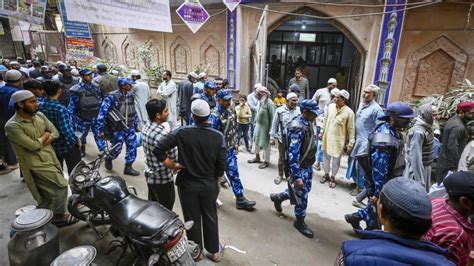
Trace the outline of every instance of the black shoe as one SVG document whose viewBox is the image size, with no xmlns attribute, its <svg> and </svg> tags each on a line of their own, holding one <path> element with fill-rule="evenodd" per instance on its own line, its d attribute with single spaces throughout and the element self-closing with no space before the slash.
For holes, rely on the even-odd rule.
<svg viewBox="0 0 474 266">
<path fill-rule="evenodd" d="M 126 175 L 135 176 L 139 176 L 140 174 L 140 172 L 134 169 L 133 169 L 131 164 L 127 164 L 124 169 L 124 174 Z"/>
<path fill-rule="evenodd" d="M 237 197 L 236 202 L 236 208 L 240 210 L 245 209 L 253 209 L 253 208 L 256 204 L 256 202 L 255 201 L 251 201 L 245 198 L 245 196 L 241 195 L 243 196 Z"/>
<path fill-rule="evenodd" d="M 113 167 L 112 160 L 106 159 L 105 160 L 105 168 L 110 171 L 111 169 L 112 171 Z"/>
<path fill-rule="evenodd" d="M 359 230 L 363 229 L 360 226 L 360 221 L 363 219 L 356 213 L 352 213 L 354 214 L 348 214 L 344 216 L 346 222 L 350 224 L 354 230 Z"/>
<path fill-rule="evenodd" d="M 288 196 L 284 193 L 272 193 L 270 196 L 270 198 L 274 203 L 275 210 L 280 213 L 282 212 L 282 208 L 281 206 L 282 202 L 288 199 Z"/>
<path fill-rule="evenodd" d="M 85 157 L 85 147 L 83 144 L 80 149 L 80 151 L 81 157 Z"/>
<path fill-rule="evenodd" d="M 293 224 L 294 226 L 300 233 L 309 238 L 313 238 L 314 237 L 314 233 L 313 232 L 307 225 L 304 221 L 304 218 L 297 218 L 297 219 Z"/>
</svg>

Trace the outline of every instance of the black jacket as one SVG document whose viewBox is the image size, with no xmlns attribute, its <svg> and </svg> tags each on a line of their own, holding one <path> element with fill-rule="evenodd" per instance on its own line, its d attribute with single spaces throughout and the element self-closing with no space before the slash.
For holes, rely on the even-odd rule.
<svg viewBox="0 0 474 266">
<path fill-rule="evenodd" d="M 176 181 L 176 185 L 185 189 L 208 190 L 209 188 L 217 186 L 217 178 L 223 175 L 226 168 L 226 146 L 224 138 L 221 132 L 204 125 L 192 125 L 179 128 L 171 132 L 164 138 L 159 141 L 153 153 L 161 163 L 167 158 L 166 152 L 177 146 L 178 150 L 178 162 L 186 168 L 179 172 Z"/>
</svg>

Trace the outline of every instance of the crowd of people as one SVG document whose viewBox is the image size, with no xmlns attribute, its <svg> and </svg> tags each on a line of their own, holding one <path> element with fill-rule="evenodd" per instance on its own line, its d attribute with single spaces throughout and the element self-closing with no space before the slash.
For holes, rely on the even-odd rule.
<svg viewBox="0 0 474 266">
<path fill-rule="evenodd" d="M 211 261 L 220 262 L 225 243 L 219 240 L 217 209 L 219 186 L 230 186 L 236 198 L 235 207 L 240 210 L 253 210 L 257 202 L 246 198 L 239 172 L 238 155 L 242 140 L 247 152 L 255 155 L 247 164 L 258 164 L 258 169 L 266 169 L 271 163 L 271 146 L 278 149 L 278 166 L 274 183 L 288 182 L 288 189 L 269 196 L 277 212 L 282 212 L 282 202 L 288 200 L 294 205 L 294 227 L 304 236 L 311 238 L 315 235 L 305 221 L 309 194 L 311 190 L 314 170 L 323 172 L 319 181 L 333 189 L 337 187 L 341 160 L 348 158 L 348 167 L 345 175 L 354 185 L 351 195 L 355 197 L 353 205 L 360 208 L 357 212 L 345 215 L 345 219 L 362 239 L 343 242 L 336 264 L 358 265 L 367 262 L 418 264 L 429 262 L 434 265 L 466 265 L 473 246 L 474 226 L 469 217 L 474 214 L 474 162 L 473 158 L 474 116 L 474 101 L 462 101 L 457 107 L 457 113 L 439 128 L 437 107 L 432 103 L 423 104 L 415 109 L 403 102 L 393 102 L 384 109 L 375 100 L 381 89 L 371 84 L 362 90 L 362 101 L 355 113 L 349 105 L 350 91 L 337 88 L 336 78 L 328 79 L 327 86 L 310 95 L 310 84 L 298 67 L 287 87 L 273 95 L 263 84 L 257 83 L 249 95 L 233 95 L 226 80 L 221 78 L 209 79 L 205 73 L 190 72 L 186 80 L 175 83 L 169 70 L 164 70 L 161 83 L 154 94 L 136 69 L 127 78 L 112 74 L 105 64 L 97 64 L 93 69 L 81 68 L 73 61 L 46 66 L 40 61 L 2 61 L 3 76 L 0 86 L 0 132 L 1 174 L 20 168 L 22 177 L 39 207 L 51 209 L 55 215 L 52 222 L 62 227 L 78 221 L 66 212 L 67 182 L 63 173 L 64 162 L 69 173 L 86 153 L 87 134 L 92 131 L 98 152 L 104 152 L 110 143 L 111 148 L 105 159 L 105 169 L 116 169 L 113 163 L 126 145 L 123 175 L 138 176 L 142 173 L 133 167 L 139 146 L 143 147 L 148 198 L 171 210 L 174 206 L 176 185 L 185 222 L 192 219 L 195 223 L 186 236 L 208 250 Z M 366 222 L 363 231 L 360 221 Z"/>
</svg>

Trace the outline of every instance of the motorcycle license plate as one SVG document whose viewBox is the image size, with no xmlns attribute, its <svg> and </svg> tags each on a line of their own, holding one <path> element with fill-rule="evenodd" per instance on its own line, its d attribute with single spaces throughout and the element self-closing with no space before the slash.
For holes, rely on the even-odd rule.
<svg viewBox="0 0 474 266">
<path fill-rule="evenodd" d="M 170 262 L 174 262 L 180 258 L 186 251 L 187 247 L 187 241 L 186 237 L 183 237 L 174 247 L 167 252 L 167 255 L 170 260 Z"/>
</svg>

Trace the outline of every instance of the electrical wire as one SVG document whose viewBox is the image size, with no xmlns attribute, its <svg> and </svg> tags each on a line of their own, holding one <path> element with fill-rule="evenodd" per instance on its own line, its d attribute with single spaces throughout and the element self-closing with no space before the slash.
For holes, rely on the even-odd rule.
<svg viewBox="0 0 474 266">
<path fill-rule="evenodd" d="M 403 9 L 401 9 L 385 12 L 379 12 L 360 14 L 343 15 L 337 16 L 320 16 L 305 14 L 296 13 L 280 11 L 267 9 L 267 12 L 280 14 L 293 16 L 300 17 L 305 17 L 318 19 L 325 20 L 336 19 L 347 18 L 358 17 L 371 16 L 388 14 L 393 12 L 394 11 L 404 11 L 413 9 L 432 5 L 440 3 L 441 2 L 428 2 L 430 3 L 420 4 L 415 6 L 407 7 Z M 258 7 L 244 4 L 239 5 L 245 8 L 258 10 L 263 11 L 266 9 Z"/>
</svg>

